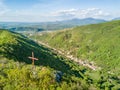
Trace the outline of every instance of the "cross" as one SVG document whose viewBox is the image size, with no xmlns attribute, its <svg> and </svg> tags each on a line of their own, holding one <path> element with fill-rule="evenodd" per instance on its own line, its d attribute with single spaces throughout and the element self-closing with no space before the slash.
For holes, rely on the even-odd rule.
<svg viewBox="0 0 120 90">
<path fill-rule="evenodd" d="M 34 65 L 34 60 L 38 60 L 39 59 L 34 57 L 34 53 L 32 51 L 32 57 L 27 57 L 32 60 L 32 65 Z"/>
</svg>

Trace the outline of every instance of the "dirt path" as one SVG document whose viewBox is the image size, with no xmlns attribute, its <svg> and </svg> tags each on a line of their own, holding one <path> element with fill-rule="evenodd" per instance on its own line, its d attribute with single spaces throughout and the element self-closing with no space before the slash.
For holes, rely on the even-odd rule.
<svg viewBox="0 0 120 90">
<path fill-rule="evenodd" d="M 72 56 L 73 55 L 67 55 L 63 52 L 52 47 L 47 44 L 44 43 L 40 41 L 37 41 L 37 43 L 47 47 L 62 55 L 70 59 L 71 60 L 72 60 L 78 63 L 79 64 L 89 68 L 93 70 L 97 70 L 101 68 L 96 66 L 93 64 L 93 63 L 85 61 L 86 60 L 81 60 L 77 58 Z"/>
</svg>

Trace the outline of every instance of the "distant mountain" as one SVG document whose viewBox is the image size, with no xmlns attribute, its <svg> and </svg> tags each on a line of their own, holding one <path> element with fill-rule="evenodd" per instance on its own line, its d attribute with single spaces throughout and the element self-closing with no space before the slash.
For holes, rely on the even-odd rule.
<svg viewBox="0 0 120 90">
<path fill-rule="evenodd" d="M 81 26 L 80 25 L 93 24 L 104 22 L 106 21 L 102 19 L 86 18 L 82 19 L 74 18 L 74 19 L 62 21 L 60 23 L 66 24 L 70 24 L 75 26 L 77 25 Z"/>
<path fill-rule="evenodd" d="M 80 19 L 77 18 L 69 20 L 58 21 L 52 22 L 48 22 L 34 23 L 23 23 L 15 22 L 17 23 L 13 22 L 8 22 L 4 23 L 6 22 L 2 23 L 1 21 L 0 26 L 0 28 L 12 30 L 10 31 L 42 31 L 51 30 L 49 31 L 54 30 L 58 30 L 62 29 L 69 28 L 77 26 L 85 25 L 89 24 L 93 24 L 105 22 L 105 20 L 99 19 L 90 18 Z"/>
<path fill-rule="evenodd" d="M 114 20 L 120 20 L 120 17 L 116 17 L 118 18 L 111 19 Z"/>
<path fill-rule="evenodd" d="M 105 22 L 107 21 L 101 19 L 87 18 L 81 19 L 75 18 L 73 19 L 60 21 L 52 22 L 41 23 L 44 27 L 45 31 L 46 29 L 51 30 L 57 30 L 62 29 L 69 28 L 77 26 L 86 25 L 91 24 L 95 24 Z"/>
</svg>

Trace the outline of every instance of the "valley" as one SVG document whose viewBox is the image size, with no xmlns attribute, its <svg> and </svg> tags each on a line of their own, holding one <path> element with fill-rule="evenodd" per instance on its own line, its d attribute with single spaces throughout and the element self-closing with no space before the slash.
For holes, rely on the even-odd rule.
<svg viewBox="0 0 120 90">
<path fill-rule="evenodd" d="M 117 77 L 118 83 L 120 80 L 119 78 L 120 76 L 119 62 L 120 58 L 120 46 L 119 48 L 120 40 L 119 36 L 120 34 L 119 26 L 120 22 L 119 20 L 117 21 L 113 21 L 100 24 L 95 24 L 83 26 L 81 26 L 70 29 L 60 31 L 48 32 L 38 33 L 29 37 L 35 39 L 36 41 L 37 42 L 46 46 L 53 49 L 53 50 L 66 57 L 80 64 L 81 65 L 86 66 L 94 70 L 97 70 L 96 72 L 100 71 L 102 74 L 104 71 L 104 76 L 108 76 L 108 77 L 112 75 Z M 118 85 L 118 88 L 120 84 L 119 83 L 114 86 Z M 114 81 L 112 78 L 111 82 Z M 97 69 L 95 68 L 98 68 L 98 71 Z M 81 61 L 82 59 L 82 63 Z M 86 64 L 83 64 L 84 63 Z"/>
<path fill-rule="evenodd" d="M 81 60 L 78 60 L 78 58 L 74 57 L 73 56 L 68 54 L 66 55 L 63 51 L 59 50 L 56 49 L 50 46 L 49 45 L 39 41 L 36 42 L 39 43 L 41 45 L 43 45 L 49 48 L 50 48 L 55 52 L 69 59 L 74 61 L 79 64 L 89 68 L 93 70 L 101 69 L 100 68 L 99 66 L 99 68 L 92 63 L 90 62 L 88 62 L 84 60 L 85 61 Z"/>
<path fill-rule="evenodd" d="M 74 55 L 72 56 L 85 60 L 83 59 L 88 59 L 88 61 L 94 61 L 99 64 L 97 65 L 107 68 L 109 65 L 112 69 L 114 66 L 115 65 L 110 65 L 115 58 L 118 65 L 116 66 L 119 66 L 119 62 L 118 64 L 119 58 L 119 38 L 119 32 L 120 34 L 119 27 L 119 21 L 111 21 L 113 22 L 109 22 L 100 24 L 96 24 L 84 26 L 76 27 L 69 30 L 59 31 L 53 32 L 43 33 L 39 35 L 40 34 L 36 34 L 34 35 L 29 37 L 34 38 L 39 42 L 40 41 L 52 47 L 53 47 L 58 50 L 63 51 L 67 56 L 67 54 Z M 105 64 L 107 65 L 102 66 L 103 63 L 100 61 L 106 62 Z M 106 58 L 106 60 L 102 60 L 102 59 Z M 109 62 L 108 64 L 106 63 Z"/>
<path fill-rule="evenodd" d="M 119 90 L 120 84 L 120 67 L 119 69 L 120 63 L 119 64 L 120 55 L 120 51 L 119 53 L 120 48 L 119 44 L 120 36 L 119 38 L 120 32 L 120 25 L 119 27 L 120 22 L 119 20 L 117 21 L 106 22 L 98 24 L 93 24 L 82 26 L 73 27 L 69 29 L 65 29 L 57 31 L 43 32 L 29 34 L 24 33 L 24 35 L 11 31 L 3 29 L 0 29 L 0 88 L 1 90 L 16 89 L 20 89 L 27 90 L 31 89 L 42 90 Z M 31 56 L 31 52 L 34 52 L 36 58 L 40 59 L 36 61 L 35 60 L 35 64 L 34 68 L 31 64 L 32 62 L 33 61 L 29 60 L 28 56 Z"/>
<path fill-rule="evenodd" d="M 59 88 L 61 89 L 65 89 L 69 88 L 71 90 L 75 88 L 81 89 L 96 88 L 98 87 L 92 85 L 90 85 L 86 82 L 90 80 L 90 78 L 84 73 L 90 71 L 88 70 L 82 66 L 80 66 L 77 64 L 68 59 L 64 58 L 63 56 L 58 54 L 54 52 L 49 48 L 44 47 L 43 45 L 39 45 L 33 41 L 26 37 L 20 34 L 12 32 L 5 30 L 0 30 L 0 89 L 23 89 L 25 90 L 33 88 L 36 89 L 40 90 L 41 89 L 48 89 L 55 90 Z M 33 50 L 35 55 L 39 60 L 35 62 L 35 67 L 33 68 L 31 60 L 28 59 L 28 56 L 31 56 L 31 53 Z M 57 76 L 62 77 L 57 79 Z M 79 86 L 77 85 L 78 83 L 79 85 Z"/>
</svg>

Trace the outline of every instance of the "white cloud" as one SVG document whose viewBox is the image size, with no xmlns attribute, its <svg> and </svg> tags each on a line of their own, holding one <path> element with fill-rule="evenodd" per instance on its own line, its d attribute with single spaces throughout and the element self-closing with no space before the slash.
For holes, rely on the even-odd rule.
<svg viewBox="0 0 120 90">
<path fill-rule="evenodd" d="M 58 11 L 53 13 L 53 16 L 55 16 L 59 18 L 64 19 L 77 18 L 85 18 L 89 17 L 98 18 L 105 18 L 105 17 L 110 15 L 110 14 L 106 12 L 101 10 L 102 9 L 96 8 L 90 8 L 86 9 L 81 9 L 83 10 L 79 9 L 75 9 L 63 10 Z"/>
<path fill-rule="evenodd" d="M 17 8 L 16 10 L 11 8 L 11 9 L 7 6 L 5 5 L 4 0 L 0 0 L 0 20 L 3 21 L 18 21 L 25 22 L 23 21 L 32 22 L 48 21 L 62 20 L 76 18 L 86 18 L 91 17 L 95 18 L 108 19 L 115 17 L 118 17 L 118 14 L 120 17 L 120 13 L 113 14 L 113 12 L 111 13 L 109 13 L 98 8 L 94 8 L 82 9 L 74 9 L 74 8 L 63 10 L 57 10 L 53 12 L 54 11 L 49 11 L 45 8 L 53 7 L 52 6 L 48 4 L 50 3 L 44 4 L 40 4 L 43 2 L 34 5 L 27 9 L 22 10 L 20 9 L 18 10 Z M 50 10 L 52 10 L 51 8 Z M 55 10 L 54 8 L 53 10 Z"/>
<path fill-rule="evenodd" d="M 36 12 L 31 9 L 28 10 L 28 9 L 24 10 L 19 10 L 13 11 L 15 10 L 10 10 L 10 11 L 1 16 L 0 17 L 1 17 L 1 21 L 8 21 L 6 22 L 10 21 L 11 23 L 11 21 L 16 22 L 40 22 L 49 21 L 53 21 L 56 19 L 54 18 L 48 14 L 37 12 Z"/>
<path fill-rule="evenodd" d="M 62 19 L 67 19 L 75 17 L 75 15 L 78 10 L 76 9 L 71 9 L 67 10 L 60 10 L 55 12 L 50 15 L 52 15 L 57 18 Z"/>
<path fill-rule="evenodd" d="M 0 16 L 1 16 L 8 12 L 10 10 L 4 5 L 3 0 L 0 0 Z"/>
<path fill-rule="evenodd" d="M 31 9 L 19 10 L 15 10 L 17 11 L 8 8 L 4 3 L 3 1 L 5 0 L 0 0 L 0 20 L 3 21 L 12 21 L 19 22 L 17 21 L 26 22 L 33 22 L 48 21 L 62 20 L 76 18 L 85 18 L 89 17 L 98 18 L 105 18 L 109 16 L 109 13 L 106 12 L 98 8 L 94 8 L 82 9 L 73 9 L 75 8 L 66 10 L 60 10 L 53 12 L 52 11 L 46 12 L 41 12 L 37 9 L 35 7 L 29 8 Z"/>
<path fill-rule="evenodd" d="M 25 10 L 19 9 L 20 10 L 16 9 L 17 10 L 13 9 L 15 10 L 9 8 L 9 7 L 5 5 L 4 0 L 0 0 L 0 21 L 4 21 L 9 22 L 9 21 L 12 22 L 10 21 L 17 22 L 38 22 L 42 21 L 55 20 L 51 15 L 49 18 L 49 15 L 45 15 L 45 13 L 42 13 L 38 11 L 35 10 L 37 9 L 33 7 L 29 9 L 23 9 Z"/>
<path fill-rule="evenodd" d="M 68 14 L 73 15 L 79 10 L 75 9 L 70 9 L 68 10 L 61 10 L 54 13 L 53 12 L 54 16 L 56 16 L 67 15 L 67 14 L 70 15 Z"/>
</svg>

